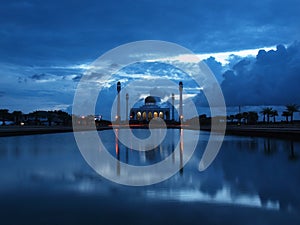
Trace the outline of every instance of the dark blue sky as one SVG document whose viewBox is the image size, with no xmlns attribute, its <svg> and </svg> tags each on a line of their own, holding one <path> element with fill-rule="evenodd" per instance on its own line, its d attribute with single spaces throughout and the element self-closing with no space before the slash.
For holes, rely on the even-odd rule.
<svg viewBox="0 0 300 225">
<path fill-rule="evenodd" d="M 0 72 L 2 80 L 0 84 L 0 108 L 19 109 L 25 111 L 57 108 L 66 109 L 70 108 L 78 79 L 87 63 L 91 62 L 105 52 L 119 45 L 134 41 L 153 39 L 174 42 L 188 48 L 198 54 L 236 51 L 274 46 L 281 44 L 289 45 L 300 38 L 300 16 L 299 12 L 300 4 L 298 0 L 254 0 L 250 1 L 232 0 L 210 1 L 212 0 L 184 1 L 169 0 L 159 1 L 148 0 L 132 1 L 127 0 L 111 1 L 15 1 L 11 1 L 1 1 L 0 6 Z"/>
</svg>

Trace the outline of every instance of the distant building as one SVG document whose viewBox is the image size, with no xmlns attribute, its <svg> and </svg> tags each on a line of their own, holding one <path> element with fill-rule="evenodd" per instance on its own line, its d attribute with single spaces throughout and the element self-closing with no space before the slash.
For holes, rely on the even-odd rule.
<svg viewBox="0 0 300 225">
<path fill-rule="evenodd" d="M 145 98 L 145 103 L 143 106 L 136 108 L 132 108 L 130 111 L 130 120 L 145 121 L 149 121 L 153 118 L 158 118 L 158 117 L 165 120 L 170 120 L 170 107 L 163 106 L 163 105 L 159 103 L 161 102 L 159 97 L 149 96 Z"/>
<path fill-rule="evenodd" d="M 174 104 L 175 95 L 172 92 L 172 105 L 164 103 L 161 103 L 161 99 L 159 97 L 151 96 L 146 97 L 144 101 L 144 105 L 138 107 L 134 107 L 130 109 L 130 122 L 137 121 L 144 121 L 148 122 L 154 118 L 160 118 L 167 121 L 175 121 Z M 178 121 L 181 122 L 183 121 L 183 103 L 182 96 L 183 88 L 183 84 L 180 80 L 179 85 L 179 117 Z M 121 121 L 120 111 L 121 111 L 120 93 L 121 89 L 121 84 L 119 81 L 117 84 L 117 91 L 118 95 L 117 106 L 116 121 L 119 122 Z M 129 110 L 128 105 L 129 95 L 127 92 L 126 97 L 126 120 L 128 120 L 128 112 Z M 171 117 L 170 111 L 173 113 Z"/>
</svg>

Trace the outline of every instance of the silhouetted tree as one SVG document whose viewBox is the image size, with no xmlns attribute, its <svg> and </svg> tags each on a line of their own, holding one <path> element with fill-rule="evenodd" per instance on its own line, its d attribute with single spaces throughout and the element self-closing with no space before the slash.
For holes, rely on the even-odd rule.
<svg viewBox="0 0 300 225">
<path fill-rule="evenodd" d="M 62 122 L 63 120 L 63 125 L 69 125 L 71 123 L 72 119 L 71 115 L 68 114 L 68 113 L 61 110 L 57 110 L 59 111 L 54 111 L 54 113 L 56 113 L 58 117 Z"/>
<path fill-rule="evenodd" d="M 270 115 L 271 115 L 273 110 L 272 107 L 267 107 L 263 108 L 261 112 L 264 116 L 263 122 L 264 121 L 265 123 L 265 116 L 267 116 L 267 123 L 269 123 L 270 119 Z"/>
<path fill-rule="evenodd" d="M 6 121 L 9 114 L 9 110 L 7 109 L 0 109 L 0 116 L 2 123 L 2 125 L 6 125 L 5 121 Z"/>
<path fill-rule="evenodd" d="M 273 121 L 275 124 L 276 120 L 276 116 L 278 116 L 278 111 L 276 110 L 272 110 L 271 115 L 272 118 L 273 116 Z"/>
<path fill-rule="evenodd" d="M 266 112 L 262 110 L 260 113 L 263 115 L 263 123 L 265 123 L 265 120 Z"/>
<path fill-rule="evenodd" d="M 291 118 L 290 120 L 292 124 L 293 122 L 293 116 L 294 112 L 299 112 L 299 106 L 295 104 L 288 104 L 290 105 L 286 105 L 286 108 L 289 113 L 290 113 L 290 118 Z"/>
<path fill-rule="evenodd" d="M 14 121 L 16 125 L 20 125 L 23 113 L 20 111 L 13 111 L 12 115 L 14 119 Z"/>
<path fill-rule="evenodd" d="M 290 122 L 288 120 L 288 119 L 290 115 L 291 114 L 287 111 L 285 111 L 282 113 L 282 117 L 283 115 L 286 119 L 286 123 Z"/>
<path fill-rule="evenodd" d="M 53 111 L 48 111 L 47 114 L 48 125 L 51 126 L 52 124 L 52 122 L 54 117 L 53 113 L 54 115 Z"/>
<path fill-rule="evenodd" d="M 234 122 L 232 121 L 236 118 L 235 117 L 234 115 L 230 115 L 229 117 L 228 115 L 228 121 L 229 119 L 232 124 Z"/>
<path fill-rule="evenodd" d="M 241 113 L 239 113 L 235 115 L 235 117 L 238 121 L 238 123 L 241 123 L 241 120 L 243 117 Z"/>
<path fill-rule="evenodd" d="M 250 113 L 246 112 L 244 112 L 242 113 L 242 117 L 243 119 L 245 124 L 249 123 L 248 122 L 248 114 Z"/>
<path fill-rule="evenodd" d="M 249 111 L 248 114 L 248 121 L 246 121 L 250 124 L 256 124 L 258 119 L 258 113 L 254 111 Z"/>
<path fill-rule="evenodd" d="M 39 112 L 37 111 L 35 111 L 29 114 L 33 114 L 31 115 L 34 116 L 34 121 L 35 125 L 40 125 Z"/>
</svg>

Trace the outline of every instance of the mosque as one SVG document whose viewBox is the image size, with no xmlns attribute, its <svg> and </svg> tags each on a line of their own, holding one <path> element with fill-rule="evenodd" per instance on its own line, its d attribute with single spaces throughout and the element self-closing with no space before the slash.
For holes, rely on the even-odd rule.
<svg viewBox="0 0 300 225">
<path fill-rule="evenodd" d="M 156 118 L 160 118 L 166 121 L 176 121 L 175 116 L 174 102 L 175 98 L 173 92 L 172 97 L 172 104 L 170 108 L 170 106 L 165 104 L 161 104 L 161 99 L 158 97 L 154 96 L 150 96 L 146 97 L 144 101 L 144 105 L 137 107 L 131 108 L 130 111 L 129 118 L 128 115 L 128 102 L 129 96 L 130 95 L 126 94 L 126 120 L 128 120 L 128 117 L 131 123 L 136 122 L 149 122 L 151 119 Z M 182 94 L 183 88 L 183 84 L 180 80 L 179 85 L 179 116 L 178 121 L 182 123 L 183 117 Z M 117 84 L 118 97 L 117 102 L 117 113 L 116 120 L 120 120 L 120 96 L 119 94 L 121 90 L 121 84 L 119 81 Z"/>
<path fill-rule="evenodd" d="M 144 101 L 145 103 L 144 105 L 138 108 L 132 108 L 130 111 L 130 120 L 145 121 L 149 121 L 153 118 L 157 118 L 158 117 L 165 120 L 170 120 L 170 108 L 165 106 L 160 105 L 161 100 L 159 97 L 149 96 L 147 97 L 146 97 Z M 173 115 L 172 114 L 172 119 L 174 119 Z"/>
</svg>

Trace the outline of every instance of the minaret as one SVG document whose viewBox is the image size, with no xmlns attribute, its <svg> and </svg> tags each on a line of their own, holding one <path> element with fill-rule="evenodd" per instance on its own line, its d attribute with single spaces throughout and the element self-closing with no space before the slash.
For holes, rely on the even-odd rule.
<svg viewBox="0 0 300 225">
<path fill-rule="evenodd" d="M 126 93 L 126 121 L 128 121 L 128 105 L 129 95 L 130 94 Z"/>
<path fill-rule="evenodd" d="M 182 98 L 183 84 L 180 80 L 179 85 L 180 98 L 179 101 L 179 121 L 182 122 L 183 120 L 183 113 Z"/>
<path fill-rule="evenodd" d="M 120 113 L 120 98 L 121 84 L 119 81 L 117 84 L 117 90 L 118 94 L 117 99 L 117 113 L 116 120 L 119 121 L 121 120 Z"/>
<path fill-rule="evenodd" d="M 172 120 L 175 120 L 174 111 L 174 104 L 175 96 L 173 92 L 172 95 Z"/>
</svg>

